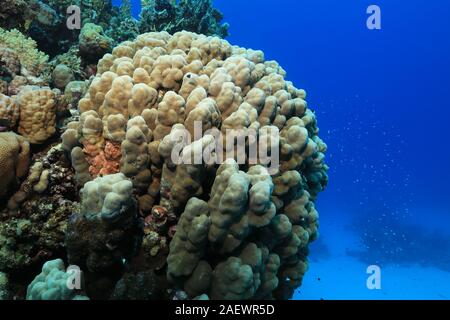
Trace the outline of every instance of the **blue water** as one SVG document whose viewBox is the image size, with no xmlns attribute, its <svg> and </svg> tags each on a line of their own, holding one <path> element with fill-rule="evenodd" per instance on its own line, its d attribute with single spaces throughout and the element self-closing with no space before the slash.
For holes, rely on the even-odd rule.
<svg viewBox="0 0 450 320">
<path fill-rule="evenodd" d="M 213 5 L 221 10 L 230 26 L 230 35 L 227 40 L 240 46 L 264 50 L 267 59 L 276 59 L 287 72 L 289 80 L 307 91 L 309 106 L 317 112 L 322 139 L 328 144 L 329 186 L 319 197 L 318 206 L 321 217 L 321 240 L 312 247 L 310 270 L 296 298 L 305 299 L 335 298 L 369 299 L 390 298 L 450 298 L 450 150 L 449 146 L 450 102 L 450 2 L 443 0 L 378 0 L 374 1 L 296 0 L 271 1 L 267 0 L 216 0 Z M 366 265 L 380 265 L 385 289 L 369 291 L 366 286 Z M 371 3 L 381 7 L 382 30 L 368 30 L 366 26 L 366 9 Z M 332 284 L 323 284 L 327 278 Z"/>
</svg>

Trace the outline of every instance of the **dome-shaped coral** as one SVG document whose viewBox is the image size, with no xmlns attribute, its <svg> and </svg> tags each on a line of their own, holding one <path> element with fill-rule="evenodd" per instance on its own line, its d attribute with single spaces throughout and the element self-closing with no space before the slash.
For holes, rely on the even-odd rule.
<svg viewBox="0 0 450 320">
<path fill-rule="evenodd" d="M 306 105 L 306 93 L 285 80 L 286 72 L 274 61 L 265 61 L 263 52 L 231 46 L 226 40 L 182 31 L 173 35 L 162 32 L 139 35 L 135 41 L 124 42 L 98 62 L 98 72 L 84 98 L 79 101 L 80 120 L 70 124 L 63 136 L 63 148 L 72 153 L 72 161 L 81 185 L 98 176 L 121 172 L 132 181 L 141 214 L 148 217 L 153 206 L 163 207 L 168 225 L 167 231 L 157 230 L 161 238 L 172 238 L 175 224 L 177 230 L 170 244 L 167 275 L 173 285 L 187 292 L 191 298 L 205 294 L 212 298 L 236 299 L 263 298 L 288 298 L 301 283 L 307 264 L 308 243 L 317 237 L 318 215 L 314 207 L 315 198 L 327 183 L 327 167 L 324 162 L 325 144 L 319 139 L 315 115 Z M 231 143 L 242 137 L 226 137 L 220 147 L 216 147 L 212 154 L 216 162 L 174 162 L 173 154 L 180 154 L 184 160 L 193 159 L 197 153 L 204 154 L 215 140 L 214 132 L 224 134 L 231 132 L 245 132 L 242 149 Z M 180 149 L 176 142 L 183 138 L 184 131 L 188 138 Z M 252 154 L 251 146 L 256 143 L 261 152 Z M 114 158 L 106 155 L 120 146 L 121 152 L 114 152 Z M 109 168 L 102 171 L 95 168 Z"/>
</svg>

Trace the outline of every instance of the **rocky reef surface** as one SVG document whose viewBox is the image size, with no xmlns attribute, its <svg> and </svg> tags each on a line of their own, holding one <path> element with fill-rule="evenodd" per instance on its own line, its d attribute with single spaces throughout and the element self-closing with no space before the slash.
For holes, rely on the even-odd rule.
<svg viewBox="0 0 450 320">
<path fill-rule="evenodd" d="M 27 7 L 21 0 L 7 0 L 0 10 L 0 262 L 0 298 L 11 299 L 288 299 L 300 285 L 307 268 L 308 245 L 317 238 L 319 225 L 315 201 L 328 182 L 325 160 L 326 144 L 320 139 L 315 114 L 307 105 L 305 92 L 286 80 L 286 73 L 276 61 L 265 61 L 263 52 L 234 46 L 223 39 L 227 34 L 227 25 L 221 25 L 222 15 L 206 0 L 184 1 L 144 0 L 140 20 L 132 18 L 128 0 L 119 8 L 112 7 L 109 1 L 81 0 L 75 1 L 82 9 L 82 30 L 64 30 L 45 45 L 41 36 L 56 26 L 65 25 L 65 9 L 74 1 L 32 0 Z M 228 138 L 228 132 L 244 132 L 242 150 L 233 144 L 236 137 Z M 210 157 L 199 162 L 174 160 L 174 153 L 189 161 L 207 153 Z M 79 275 L 79 286 L 67 287 L 68 280 Z M 251 154 L 253 145 L 265 152 Z M 75 265 L 80 272 L 69 273 Z M 179 137 L 187 138 L 180 147 Z"/>
</svg>

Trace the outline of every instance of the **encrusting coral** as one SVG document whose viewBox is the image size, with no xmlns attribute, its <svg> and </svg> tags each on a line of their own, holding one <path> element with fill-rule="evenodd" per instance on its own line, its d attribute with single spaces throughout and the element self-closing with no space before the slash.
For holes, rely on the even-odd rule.
<svg viewBox="0 0 450 320">
<path fill-rule="evenodd" d="M 139 256 L 147 258 L 129 262 L 152 265 L 152 259 L 162 259 L 156 252 L 164 252 L 165 243 L 171 243 L 166 265 L 168 279 L 177 290 L 183 290 L 190 299 L 198 296 L 216 299 L 289 298 L 301 282 L 307 267 L 308 244 L 317 237 L 318 215 L 313 205 L 317 195 L 327 184 L 327 167 L 324 162 L 325 145 L 319 138 L 315 114 L 306 106 L 306 93 L 284 79 L 286 74 L 275 61 L 265 61 L 263 52 L 231 46 L 226 40 L 187 32 L 178 32 L 172 36 L 165 32 L 142 34 L 133 41 L 125 41 L 99 61 L 97 74 L 79 105 L 81 115 L 79 121 L 70 123 L 63 137 L 63 147 L 71 156 L 80 186 L 90 186 L 90 182 L 117 176 L 118 172 L 130 179 L 128 183 L 137 199 L 139 212 L 145 218 L 144 241 Z M 214 142 L 214 128 L 220 135 L 239 130 L 245 133 L 243 153 L 226 141 L 211 154 L 215 160 L 228 160 L 219 167 L 220 162 L 175 163 L 172 156 L 174 152 L 186 160 L 204 153 Z M 265 152 L 255 155 L 245 153 L 255 142 Z M 177 144 L 184 131 L 192 135 L 181 147 Z M 71 239 L 90 233 L 70 232 Z M 279 155 L 279 167 L 273 157 L 266 159 L 263 155 Z M 78 261 L 82 265 L 90 262 L 85 257 Z M 195 130 L 195 122 L 200 124 L 200 133 Z M 239 151 L 229 156 L 228 151 Z"/>
</svg>

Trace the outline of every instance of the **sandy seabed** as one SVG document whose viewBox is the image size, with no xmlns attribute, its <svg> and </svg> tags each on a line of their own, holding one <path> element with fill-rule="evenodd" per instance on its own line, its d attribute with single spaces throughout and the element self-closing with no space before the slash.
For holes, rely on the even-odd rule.
<svg viewBox="0 0 450 320">
<path fill-rule="evenodd" d="M 367 280 L 370 275 L 366 273 L 367 267 L 374 263 L 368 262 L 366 263 L 346 253 L 349 248 L 355 248 L 359 239 L 345 228 L 348 221 L 344 219 L 337 221 L 328 221 L 324 217 L 327 212 L 323 212 L 320 231 L 323 236 L 323 242 L 329 251 L 326 256 L 314 257 L 317 253 L 313 244 L 311 248 L 311 258 L 309 264 L 309 269 L 305 276 L 302 286 L 295 292 L 294 299 L 311 300 L 342 300 L 346 299 L 355 300 L 395 300 L 399 299 L 416 300 L 420 299 L 433 300 L 450 300 L 450 273 L 433 267 L 423 267 L 419 265 L 391 265 L 381 266 L 381 290 L 368 290 L 367 285 Z"/>
</svg>

